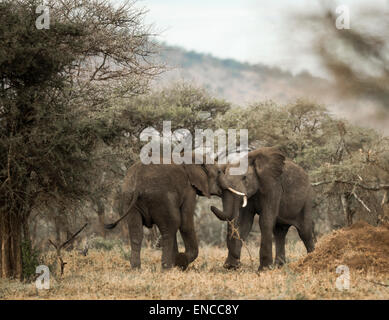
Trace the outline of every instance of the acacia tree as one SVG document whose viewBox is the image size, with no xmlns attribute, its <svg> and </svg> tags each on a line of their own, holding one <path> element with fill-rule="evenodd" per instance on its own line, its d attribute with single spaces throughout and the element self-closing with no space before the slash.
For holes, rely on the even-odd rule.
<svg viewBox="0 0 389 320">
<path fill-rule="evenodd" d="M 136 8 L 134 2 L 127 2 L 117 8 L 103 0 L 76 0 L 46 1 L 50 11 L 50 29 L 37 29 L 35 23 L 38 16 L 36 9 L 40 2 L 36 0 L 5 0 L 0 3 L 0 121 L 0 276 L 20 279 L 22 275 L 21 242 L 28 234 L 28 217 L 33 208 L 43 203 L 60 204 L 65 207 L 88 197 L 100 167 L 101 161 L 96 161 L 96 148 L 115 139 L 121 132 L 114 119 L 119 112 L 111 103 L 115 97 L 129 97 L 145 91 L 151 78 L 161 70 L 160 66 L 148 60 L 156 51 L 151 32 L 143 23 L 142 19 L 145 12 Z"/>
<path fill-rule="evenodd" d="M 357 213 L 371 223 L 376 224 L 384 220 L 383 206 L 387 203 L 387 190 L 389 190 L 389 139 L 382 136 L 374 130 L 359 127 L 351 124 L 346 121 L 333 118 L 324 107 L 308 101 L 300 100 L 285 106 L 279 106 L 271 102 L 254 104 L 246 108 L 234 108 L 227 112 L 225 116 L 220 119 L 220 126 L 229 127 L 248 128 L 250 147 L 254 149 L 263 146 L 277 146 L 288 156 L 304 168 L 309 174 L 316 192 L 316 212 L 323 217 L 327 225 L 332 228 L 336 225 L 344 225 L 351 224 Z"/>
</svg>

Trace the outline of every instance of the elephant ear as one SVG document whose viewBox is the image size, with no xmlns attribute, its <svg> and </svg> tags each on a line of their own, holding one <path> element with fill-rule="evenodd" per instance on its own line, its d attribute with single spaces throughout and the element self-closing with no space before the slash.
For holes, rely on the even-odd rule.
<svg viewBox="0 0 389 320">
<path fill-rule="evenodd" d="M 189 181 L 194 188 L 196 189 L 198 194 L 205 196 L 209 198 L 210 198 L 209 188 L 208 183 L 208 177 L 206 173 L 206 170 L 203 169 L 203 165 L 197 164 L 191 164 L 189 165 L 184 165 L 185 170 L 188 175 Z"/>
<path fill-rule="evenodd" d="M 218 168 L 220 169 L 222 173 L 225 173 L 228 166 L 227 164 L 218 164 Z"/>
<path fill-rule="evenodd" d="M 275 178 L 279 177 L 282 174 L 284 166 L 285 158 L 281 151 L 276 148 L 272 147 L 265 147 L 257 150 L 253 151 L 248 154 L 249 159 L 249 163 L 254 165 L 258 177 L 262 178 L 268 176 Z"/>
</svg>

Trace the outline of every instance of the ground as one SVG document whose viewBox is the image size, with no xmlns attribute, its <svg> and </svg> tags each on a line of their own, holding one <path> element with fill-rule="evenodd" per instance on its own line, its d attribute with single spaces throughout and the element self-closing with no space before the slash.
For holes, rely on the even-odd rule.
<svg viewBox="0 0 389 320">
<path fill-rule="evenodd" d="M 389 271 L 377 272 L 370 270 L 366 272 L 350 269 L 350 289 L 339 290 L 336 286 L 336 279 L 341 275 L 336 273 L 336 268 L 313 272 L 310 268 L 298 272 L 296 268 L 306 255 L 305 249 L 300 241 L 287 244 L 288 264 L 281 268 L 258 273 L 258 250 L 254 242 L 242 250 L 242 266 L 239 270 L 229 271 L 222 267 L 227 252 L 226 248 L 208 247 L 201 247 L 197 260 L 184 272 L 177 269 L 161 272 L 161 250 L 146 248 L 142 249 L 142 269 L 137 271 L 131 270 L 128 258 L 129 247 L 116 247 L 111 250 L 91 249 L 87 256 L 83 256 L 77 251 L 64 252 L 64 259 L 67 263 L 63 277 L 52 271 L 49 290 L 38 290 L 34 283 L 21 283 L 17 281 L 0 280 L 0 299 L 385 299 L 389 299 Z M 46 261 L 53 261 L 55 252 L 50 252 L 46 257 Z"/>
</svg>

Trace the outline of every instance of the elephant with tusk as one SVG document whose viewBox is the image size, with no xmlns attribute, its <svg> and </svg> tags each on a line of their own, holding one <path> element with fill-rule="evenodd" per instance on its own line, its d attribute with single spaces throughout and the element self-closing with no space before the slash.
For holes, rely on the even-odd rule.
<svg viewBox="0 0 389 320">
<path fill-rule="evenodd" d="M 209 164 L 152 164 L 146 165 L 137 161 L 128 171 L 122 185 L 119 198 L 119 207 L 122 215 L 116 222 L 106 225 L 106 229 L 112 229 L 126 217 L 129 229 L 131 249 L 130 263 L 133 268 L 140 268 L 141 264 L 140 255 L 143 233 L 143 226 L 150 228 L 156 224 L 162 236 L 162 266 L 165 270 L 175 266 L 186 269 L 189 263 L 195 260 L 198 254 L 198 244 L 194 226 L 194 214 L 196 202 L 196 195 L 209 197 L 213 195 L 222 196 L 222 189 L 229 188 L 224 179 L 224 174 L 218 166 Z M 176 233 L 179 229 L 185 245 L 185 253 L 178 253 Z M 218 218 L 226 221 L 227 217 L 220 212 Z M 193 158 L 192 163 L 196 163 Z"/>
<path fill-rule="evenodd" d="M 285 238 L 290 226 L 295 226 L 308 252 L 314 251 L 314 240 L 312 214 L 313 191 L 308 176 L 303 169 L 288 159 L 276 148 L 267 147 L 248 152 L 248 169 L 245 175 L 230 175 L 230 168 L 235 165 L 225 165 L 220 168 L 224 172 L 223 180 L 226 187 L 222 189 L 223 212 L 214 206 L 210 208 L 219 219 L 229 221 L 227 238 L 228 256 L 224 264 L 224 268 L 239 268 L 242 240 L 246 239 L 251 229 L 255 214 L 259 214 L 259 221 L 261 232 L 260 259 L 260 270 L 273 264 L 272 249 L 272 240 L 274 235 L 276 246 L 276 264 L 281 265 L 285 262 Z M 233 227 L 239 230 L 240 239 L 235 236 L 232 231 Z"/>
</svg>

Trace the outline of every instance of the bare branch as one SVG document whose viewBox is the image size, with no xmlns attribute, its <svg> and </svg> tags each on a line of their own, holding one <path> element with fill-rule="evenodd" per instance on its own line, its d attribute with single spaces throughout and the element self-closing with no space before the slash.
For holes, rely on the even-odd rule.
<svg viewBox="0 0 389 320">
<path fill-rule="evenodd" d="M 319 186 L 321 185 L 334 183 L 351 185 L 359 187 L 363 189 L 373 191 L 388 190 L 389 188 L 389 184 L 381 184 L 377 186 L 368 186 L 357 182 L 342 180 L 330 180 L 328 181 L 322 181 L 311 183 L 312 186 Z"/>
<path fill-rule="evenodd" d="M 371 213 L 371 211 L 363 201 L 363 200 L 358 197 L 355 192 L 352 192 L 352 194 L 358 202 L 360 202 L 366 210 L 370 213 Z"/>
<path fill-rule="evenodd" d="M 57 245 L 54 243 L 49 239 L 50 240 L 48 240 L 51 245 L 57 250 L 58 250 Z"/>
<path fill-rule="evenodd" d="M 84 226 L 75 233 L 67 240 L 60 246 L 60 250 L 61 249 L 70 244 L 83 229 L 85 229 L 85 228 L 88 224 L 89 223 L 85 223 Z"/>
<path fill-rule="evenodd" d="M 64 272 L 64 268 L 67 263 L 63 261 L 61 254 L 61 249 L 70 244 L 82 230 L 84 230 L 88 223 L 85 223 L 84 226 L 75 233 L 67 240 L 62 244 L 60 245 L 55 243 L 49 239 L 49 243 L 56 249 L 57 257 L 60 263 L 60 268 L 61 276 L 62 276 Z"/>
</svg>

